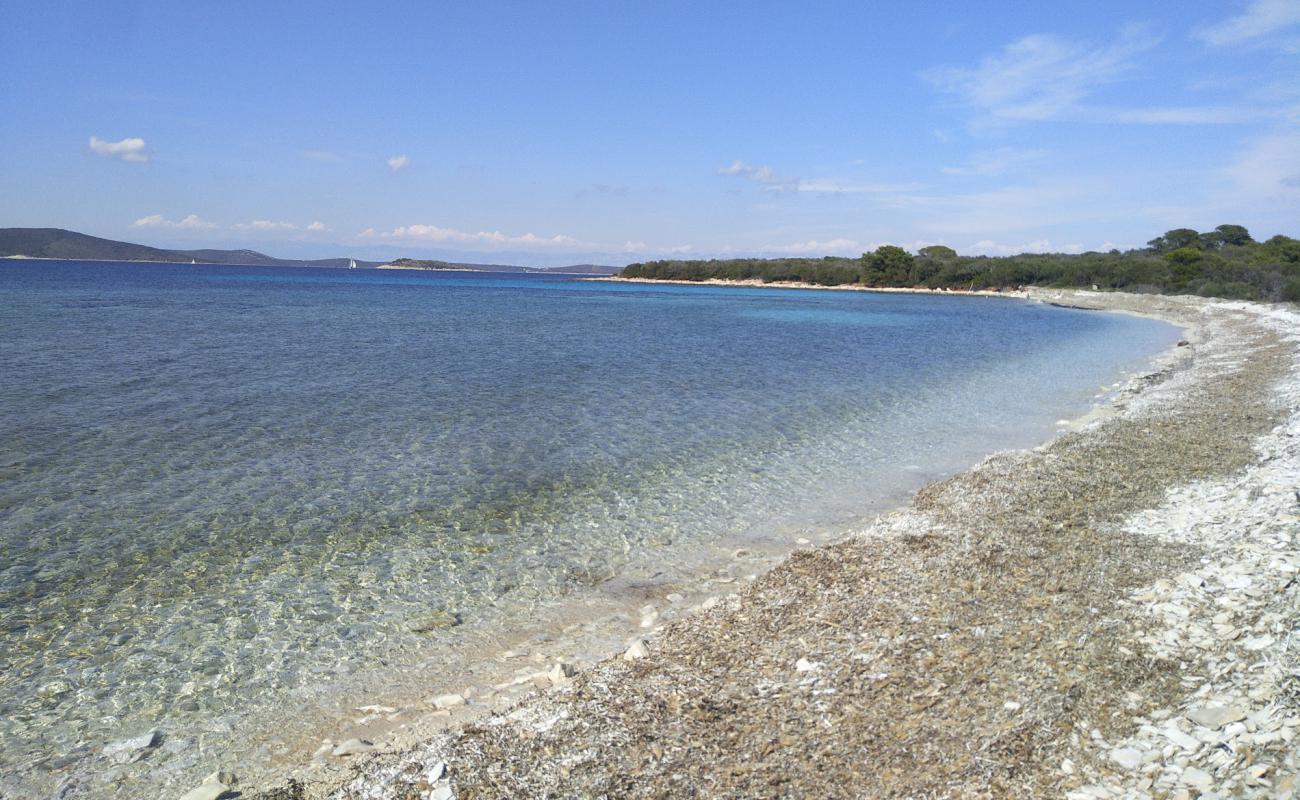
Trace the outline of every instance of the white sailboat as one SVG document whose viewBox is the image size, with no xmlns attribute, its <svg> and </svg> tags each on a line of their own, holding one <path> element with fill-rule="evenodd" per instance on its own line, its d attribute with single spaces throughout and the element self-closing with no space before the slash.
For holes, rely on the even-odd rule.
<svg viewBox="0 0 1300 800">
<path fill-rule="evenodd" d="M 192 259 L 191 262 L 192 266 L 194 264 L 196 264 L 196 260 L 194 259 Z"/>
<path fill-rule="evenodd" d="M 355 260 L 354 259 L 350 259 L 349 269 L 357 269 L 357 265 Z"/>
</svg>

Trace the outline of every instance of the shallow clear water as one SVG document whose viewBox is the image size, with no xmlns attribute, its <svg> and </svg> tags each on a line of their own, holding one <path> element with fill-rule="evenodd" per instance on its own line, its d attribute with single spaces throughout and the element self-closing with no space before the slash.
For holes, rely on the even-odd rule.
<svg viewBox="0 0 1300 800">
<path fill-rule="evenodd" d="M 700 545 L 794 521 L 829 522 L 992 450 L 1044 440 L 1058 418 L 1080 413 L 1103 385 L 1173 343 L 1177 330 L 1148 320 L 980 298 L 579 282 L 554 277 L 66 262 L 0 265 L 0 773 L 50 771 L 110 740 L 151 728 L 246 711 L 312 684 L 339 680 L 370 658 L 426 659 L 431 634 L 412 632 L 412 622 L 453 613 L 470 625 L 598 583 L 646 552 Z"/>
</svg>

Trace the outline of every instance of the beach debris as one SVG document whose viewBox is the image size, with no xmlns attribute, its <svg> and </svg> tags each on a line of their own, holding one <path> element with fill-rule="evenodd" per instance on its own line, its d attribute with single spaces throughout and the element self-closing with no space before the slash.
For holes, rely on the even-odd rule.
<svg viewBox="0 0 1300 800">
<path fill-rule="evenodd" d="M 367 740 L 356 738 L 350 738 L 336 745 L 330 753 L 336 757 L 347 757 L 367 753 L 376 749 L 373 743 Z"/>
<path fill-rule="evenodd" d="M 153 729 L 145 733 L 133 737 L 109 743 L 102 748 L 101 753 L 115 763 L 124 764 L 134 763 L 147 755 L 149 751 L 156 747 L 161 742 L 161 730 Z"/>
</svg>

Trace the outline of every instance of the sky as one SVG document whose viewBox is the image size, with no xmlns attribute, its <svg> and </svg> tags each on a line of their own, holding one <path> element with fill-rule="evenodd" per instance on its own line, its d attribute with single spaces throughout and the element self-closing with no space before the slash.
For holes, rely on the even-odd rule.
<svg viewBox="0 0 1300 800">
<path fill-rule="evenodd" d="M 550 2 L 210 3 L 8 0 L 0 3 L 0 227 L 56 227 L 162 247 L 249 247 L 284 257 L 426 258 L 522 264 L 626 263 L 657 258 L 859 254 L 887 242 L 909 248 L 943 243 L 962 253 L 1074 252 L 1139 246 L 1169 228 L 1244 224 L 1260 239 L 1279 233 L 1300 237 L 1300 0 L 1017 2 L 991 4 L 891 2 Z"/>
</svg>

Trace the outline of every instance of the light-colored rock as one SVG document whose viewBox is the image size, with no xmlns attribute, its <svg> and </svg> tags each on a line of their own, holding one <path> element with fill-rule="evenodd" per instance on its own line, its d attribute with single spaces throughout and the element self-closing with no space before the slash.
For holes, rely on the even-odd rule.
<svg viewBox="0 0 1300 800">
<path fill-rule="evenodd" d="M 126 739 L 115 741 L 105 745 L 101 751 L 103 755 L 118 764 L 126 764 L 136 762 L 145 756 L 148 752 L 159 744 L 161 737 L 161 732 L 156 728 L 143 734 Z"/>
<path fill-rule="evenodd" d="M 1131 747 L 1114 748 L 1109 754 L 1110 760 L 1125 770 L 1136 770 L 1143 764 L 1144 756 L 1143 752 Z"/>
<path fill-rule="evenodd" d="M 798 672 L 810 672 L 817 671 L 822 665 L 818 662 L 814 662 L 804 658 L 799 658 L 795 664 L 795 670 Z"/>
<path fill-rule="evenodd" d="M 1214 783 L 1213 777 L 1205 771 L 1193 766 L 1188 766 L 1182 773 L 1180 777 L 1180 782 L 1187 785 L 1202 791 L 1206 791 L 1213 787 Z"/>
<path fill-rule="evenodd" d="M 572 665 L 563 661 L 557 661 L 547 674 L 547 676 L 552 684 L 561 685 L 568 683 L 576 673 L 576 668 Z"/>
<path fill-rule="evenodd" d="M 462 694 L 450 693 L 434 697 L 431 704 L 438 710 L 447 709 L 466 704 L 466 699 Z"/>
<path fill-rule="evenodd" d="M 347 757 L 362 754 L 373 751 L 375 747 L 372 742 L 356 738 L 352 738 L 344 741 L 335 746 L 331 752 L 333 756 L 340 757 Z"/>
<path fill-rule="evenodd" d="M 454 800 L 455 794 L 448 782 L 440 782 L 438 785 L 434 786 L 429 795 L 429 800 Z"/>
<path fill-rule="evenodd" d="M 1218 729 L 1228 724 L 1242 720 L 1246 717 L 1246 711 L 1238 706 L 1222 706 L 1212 705 L 1191 710 L 1186 714 L 1187 718 L 1204 727 L 1212 729 Z"/>
<path fill-rule="evenodd" d="M 221 773 L 212 773 L 201 784 L 182 795 L 178 800 L 216 800 L 231 791 L 227 783 L 221 780 Z"/>
<path fill-rule="evenodd" d="M 643 658 L 649 653 L 643 640 L 637 639 L 632 642 L 622 656 L 623 660 L 630 661 Z"/>
</svg>

